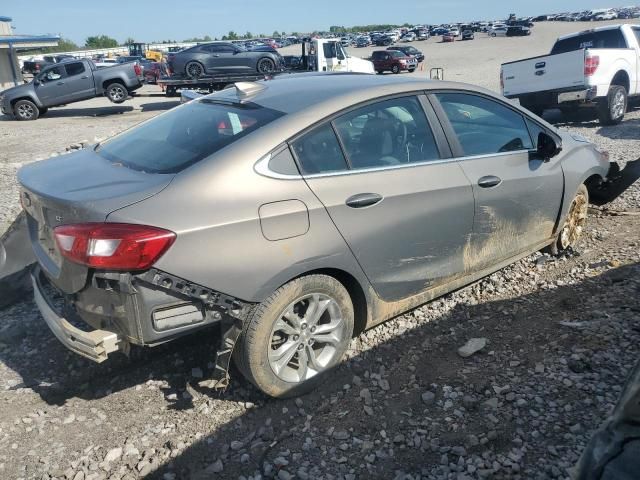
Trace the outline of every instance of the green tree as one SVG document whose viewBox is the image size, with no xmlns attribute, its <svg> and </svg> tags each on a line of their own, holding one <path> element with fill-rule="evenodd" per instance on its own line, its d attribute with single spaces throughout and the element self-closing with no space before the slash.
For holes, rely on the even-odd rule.
<svg viewBox="0 0 640 480">
<path fill-rule="evenodd" d="M 236 32 L 232 31 L 229 31 L 228 35 L 227 33 L 227 39 L 230 40 L 236 40 L 239 38 Z"/>
<path fill-rule="evenodd" d="M 244 38 L 247 39 L 251 39 L 253 38 L 253 34 L 249 31 L 248 31 L 244 34 Z"/>
<path fill-rule="evenodd" d="M 131 37 L 129 37 L 125 40 L 124 45 L 130 45 L 137 42 Z"/>
<path fill-rule="evenodd" d="M 87 38 L 85 42 L 85 46 L 89 48 L 113 48 L 118 46 L 117 40 L 105 35 L 101 35 L 97 36 L 91 36 Z"/>
<path fill-rule="evenodd" d="M 272 35 L 272 38 L 278 38 L 280 37 L 280 33 L 276 30 L 275 29 Z"/>
<path fill-rule="evenodd" d="M 44 53 L 48 53 L 67 52 L 72 51 L 79 50 L 79 46 L 69 39 L 62 38 L 58 41 L 58 45 L 53 47 L 47 47 L 40 49 L 34 51 L 34 53 L 40 54 Z"/>
</svg>

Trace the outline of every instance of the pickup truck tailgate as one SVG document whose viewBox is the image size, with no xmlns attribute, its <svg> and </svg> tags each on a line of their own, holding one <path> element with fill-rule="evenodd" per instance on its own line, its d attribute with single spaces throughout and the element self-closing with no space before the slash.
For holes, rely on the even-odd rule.
<svg viewBox="0 0 640 480">
<path fill-rule="evenodd" d="M 509 97 L 516 96 L 521 94 L 553 90 L 579 88 L 585 85 L 584 66 L 585 50 L 576 50 L 565 53 L 538 57 L 502 64 L 503 95 Z"/>
</svg>

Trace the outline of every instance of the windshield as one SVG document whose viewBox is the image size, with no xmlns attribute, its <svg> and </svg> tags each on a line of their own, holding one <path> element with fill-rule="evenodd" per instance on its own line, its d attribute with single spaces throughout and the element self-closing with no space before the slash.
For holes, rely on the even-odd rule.
<svg viewBox="0 0 640 480">
<path fill-rule="evenodd" d="M 136 170 L 152 173 L 176 173 L 200 161 L 253 131 L 284 115 L 284 113 L 251 103 L 239 104 L 216 103 L 213 99 L 203 99 L 180 106 L 110 139 L 95 149 L 99 155 L 115 164 L 120 164 Z"/>
</svg>

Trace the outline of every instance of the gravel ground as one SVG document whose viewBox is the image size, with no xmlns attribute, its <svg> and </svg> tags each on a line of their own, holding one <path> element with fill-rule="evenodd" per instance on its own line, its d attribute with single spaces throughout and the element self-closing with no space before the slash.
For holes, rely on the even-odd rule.
<svg viewBox="0 0 640 480">
<path fill-rule="evenodd" d="M 0 478 L 90 480 L 148 478 L 244 478 L 313 479 L 400 478 L 568 478 L 589 436 L 612 409 L 626 376 L 637 360 L 640 337 L 640 215 L 640 191 L 637 183 L 629 184 L 639 176 L 640 111 L 636 108 L 619 127 L 601 127 L 589 117 L 566 119 L 548 116 L 560 126 L 583 134 L 602 147 L 630 173 L 619 184 L 620 195 L 603 205 L 593 205 L 588 229 L 579 250 L 558 259 L 537 253 L 485 279 L 368 331 L 352 341 L 348 359 L 319 390 L 300 399 L 281 401 L 266 398 L 234 371 L 231 389 L 220 396 L 198 386 L 198 381 L 211 372 L 216 331 L 142 353 L 135 361 L 117 357 L 99 366 L 66 351 L 49 332 L 30 298 L 0 312 Z M 116 108 L 101 98 L 53 110 L 37 122 L 17 123 L 1 117 L 0 130 L 0 228 L 18 212 L 15 170 L 24 163 L 65 151 L 69 145 L 106 137 L 173 106 L 175 101 L 158 96 L 157 87 L 147 86 L 133 100 Z M 546 52 L 561 28 L 566 32 L 582 26 L 552 23 L 537 25 L 530 39 L 489 39 L 451 45 L 428 41 L 424 47 L 430 66 L 444 66 L 447 79 L 465 72 L 464 79 L 497 90 L 499 62 Z M 457 352 L 471 338 L 486 339 L 485 347 L 464 359 Z"/>
</svg>

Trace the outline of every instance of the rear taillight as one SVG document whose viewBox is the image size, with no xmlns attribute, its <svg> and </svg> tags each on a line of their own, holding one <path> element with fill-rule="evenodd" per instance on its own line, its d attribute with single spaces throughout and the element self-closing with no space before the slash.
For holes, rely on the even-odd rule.
<svg viewBox="0 0 640 480">
<path fill-rule="evenodd" d="M 56 242 L 62 255 L 73 262 L 96 268 L 111 270 L 145 270 L 152 266 L 167 250 L 175 242 L 176 234 L 170 231 L 154 227 L 132 224 L 106 223 L 85 223 L 87 224 L 64 225 L 56 227 L 54 231 Z"/>
<path fill-rule="evenodd" d="M 137 76 L 141 75 L 141 68 L 138 64 L 134 64 L 134 69 L 135 73 Z"/>
<path fill-rule="evenodd" d="M 584 67 L 584 74 L 585 76 L 589 76 L 593 75 L 596 71 L 599 65 L 599 56 L 587 56 L 586 58 L 585 56 Z"/>
</svg>

